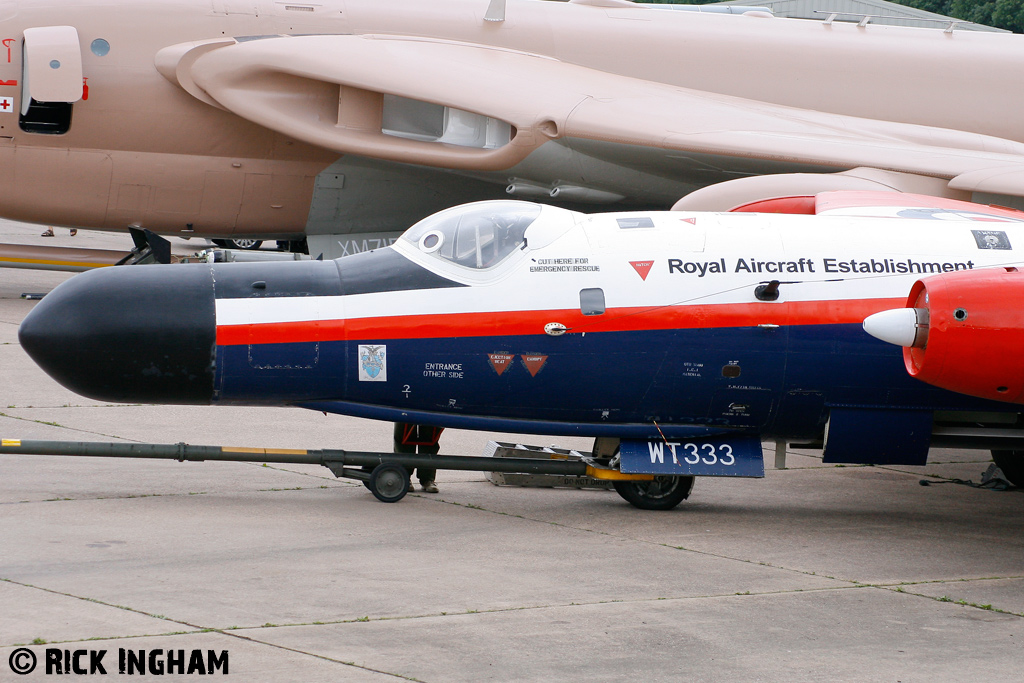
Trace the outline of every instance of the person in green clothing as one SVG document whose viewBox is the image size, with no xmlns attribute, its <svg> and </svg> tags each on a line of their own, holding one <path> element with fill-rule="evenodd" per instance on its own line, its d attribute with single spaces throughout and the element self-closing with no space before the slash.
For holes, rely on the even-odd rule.
<svg viewBox="0 0 1024 683">
<path fill-rule="evenodd" d="M 433 455 L 439 453 L 439 438 L 444 428 L 440 428 L 402 423 L 395 423 L 394 430 L 394 452 L 412 454 L 416 453 Z M 436 485 L 436 469 L 419 467 L 414 470 L 410 468 L 410 491 L 415 490 L 412 481 L 414 474 L 418 479 L 423 492 L 436 494 L 439 490 Z"/>
</svg>

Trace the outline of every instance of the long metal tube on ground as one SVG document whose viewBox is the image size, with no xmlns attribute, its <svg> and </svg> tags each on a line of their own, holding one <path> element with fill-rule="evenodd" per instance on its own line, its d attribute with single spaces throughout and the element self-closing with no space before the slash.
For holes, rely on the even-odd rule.
<svg viewBox="0 0 1024 683">
<path fill-rule="evenodd" d="M 322 450 L 241 448 L 184 444 L 144 444 L 3 439 L 0 443 L 0 454 L 7 454 L 164 459 L 183 461 L 205 461 L 263 462 L 285 464 L 319 464 L 334 470 L 337 466 L 374 466 L 386 462 L 405 466 L 438 469 L 540 474 L 573 475 L 587 475 L 587 464 L 581 461 L 434 455 L 352 451 L 326 449 Z"/>
</svg>

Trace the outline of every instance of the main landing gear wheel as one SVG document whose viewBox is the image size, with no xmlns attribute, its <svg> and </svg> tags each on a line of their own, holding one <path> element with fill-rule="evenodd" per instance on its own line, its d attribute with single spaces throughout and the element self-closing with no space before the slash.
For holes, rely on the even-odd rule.
<svg viewBox="0 0 1024 683">
<path fill-rule="evenodd" d="M 258 250 L 262 244 L 262 240 L 250 239 L 213 239 L 213 243 L 224 248 L 246 250 Z"/>
<path fill-rule="evenodd" d="M 669 510 L 674 508 L 689 496 L 694 484 L 695 476 L 655 476 L 652 481 L 614 481 L 613 485 L 619 495 L 635 507 L 646 510 Z"/>
<path fill-rule="evenodd" d="M 404 467 L 396 464 L 382 463 L 374 468 L 366 485 L 376 498 L 382 502 L 391 503 L 399 501 L 408 493 L 410 486 L 410 475 Z"/>
<path fill-rule="evenodd" d="M 1024 488 L 1024 450 L 992 450 L 992 456 L 995 463 L 1003 473 L 1008 481 L 1017 487 Z"/>
</svg>

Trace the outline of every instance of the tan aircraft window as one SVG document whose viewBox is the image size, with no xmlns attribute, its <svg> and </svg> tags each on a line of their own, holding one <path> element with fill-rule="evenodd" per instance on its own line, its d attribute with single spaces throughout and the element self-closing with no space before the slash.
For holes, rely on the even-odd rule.
<svg viewBox="0 0 1024 683">
<path fill-rule="evenodd" d="M 21 130 L 30 133 L 58 135 L 67 133 L 70 128 L 73 104 L 62 102 L 48 103 L 31 100 L 27 109 L 19 118 L 19 125 Z"/>
<path fill-rule="evenodd" d="M 43 26 L 24 29 L 22 45 L 21 107 L 19 121 L 20 129 L 30 133 L 58 135 L 66 133 L 71 125 L 73 103 L 82 99 L 84 82 L 81 49 L 77 30 L 70 26 Z"/>
</svg>

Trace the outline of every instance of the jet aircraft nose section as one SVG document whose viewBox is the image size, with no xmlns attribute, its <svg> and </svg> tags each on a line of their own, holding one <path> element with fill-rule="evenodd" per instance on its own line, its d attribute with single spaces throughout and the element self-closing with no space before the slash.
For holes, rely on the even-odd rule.
<svg viewBox="0 0 1024 683">
<path fill-rule="evenodd" d="M 91 271 L 72 278 L 51 291 L 21 323 L 18 339 L 31 358 L 64 387 L 96 400 L 188 404 L 209 404 L 213 395 L 215 346 L 214 278 L 210 265 L 192 265 L 112 267 Z"/>
</svg>

